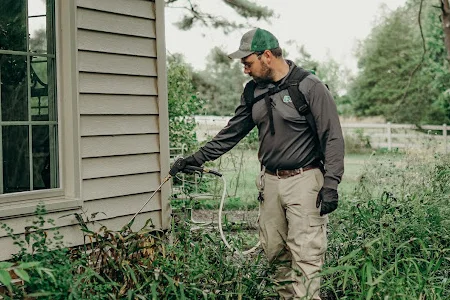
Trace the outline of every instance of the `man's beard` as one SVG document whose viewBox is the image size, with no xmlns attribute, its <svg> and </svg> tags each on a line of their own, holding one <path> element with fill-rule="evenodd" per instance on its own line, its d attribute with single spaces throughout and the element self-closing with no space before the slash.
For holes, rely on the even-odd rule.
<svg viewBox="0 0 450 300">
<path fill-rule="evenodd" d="M 268 67 L 262 60 L 261 63 L 261 75 L 259 76 L 252 76 L 255 82 L 258 83 L 268 83 L 273 81 L 273 70 Z"/>
</svg>

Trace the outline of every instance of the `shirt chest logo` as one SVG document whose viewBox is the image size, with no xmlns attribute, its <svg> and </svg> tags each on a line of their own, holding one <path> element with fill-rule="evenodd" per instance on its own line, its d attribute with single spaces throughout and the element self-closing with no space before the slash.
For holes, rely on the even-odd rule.
<svg viewBox="0 0 450 300">
<path fill-rule="evenodd" d="M 289 95 L 285 95 L 283 98 L 283 102 L 286 103 L 292 103 L 292 100 L 290 96 Z"/>
</svg>

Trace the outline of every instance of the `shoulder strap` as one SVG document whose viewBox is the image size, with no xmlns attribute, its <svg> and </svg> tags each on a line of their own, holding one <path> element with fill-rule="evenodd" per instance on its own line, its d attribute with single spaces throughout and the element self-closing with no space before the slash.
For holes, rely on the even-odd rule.
<svg viewBox="0 0 450 300">
<path fill-rule="evenodd" d="M 295 67 L 291 74 L 289 80 L 290 83 L 287 88 L 292 101 L 297 110 L 299 114 L 305 116 L 309 126 L 311 129 L 314 137 L 315 143 L 318 147 L 321 161 L 324 162 L 324 156 L 319 138 L 317 133 L 317 129 L 315 121 L 305 97 L 303 93 L 299 90 L 299 85 L 301 81 L 311 74 L 311 73 L 299 67 Z"/>
<path fill-rule="evenodd" d="M 256 82 L 252 80 L 250 80 L 245 86 L 243 94 L 245 102 L 250 111 L 255 101 L 254 100 L 254 93 L 256 86 Z"/>
</svg>

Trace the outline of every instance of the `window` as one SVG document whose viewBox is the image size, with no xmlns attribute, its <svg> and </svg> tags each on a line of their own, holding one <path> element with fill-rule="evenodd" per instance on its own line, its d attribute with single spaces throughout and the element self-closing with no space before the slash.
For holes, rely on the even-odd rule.
<svg viewBox="0 0 450 300">
<path fill-rule="evenodd" d="M 6 194 L 29 191 L 58 188 L 59 184 L 58 147 L 58 120 L 56 80 L 55 13 L 55 0 L 0 0 L 0 156 L 0 173 L 2 177 L 0 184 L 0 194 Z"/>
</svg>

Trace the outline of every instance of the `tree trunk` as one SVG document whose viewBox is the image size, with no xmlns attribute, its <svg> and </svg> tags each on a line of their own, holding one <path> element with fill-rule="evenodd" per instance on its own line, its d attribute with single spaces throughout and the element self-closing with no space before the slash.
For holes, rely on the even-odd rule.
<svg viewBox="0 0 450 300">
<path fill-rule="evenodd" d="M 447 54 L 448 54 L 447 58 L 450 62 L 450 7 L 449 0 L 441 0 L 442 20 L 443 24 L 443 28 L 445 41 L 445 45 L 447 50 Z"/>
</svg>

